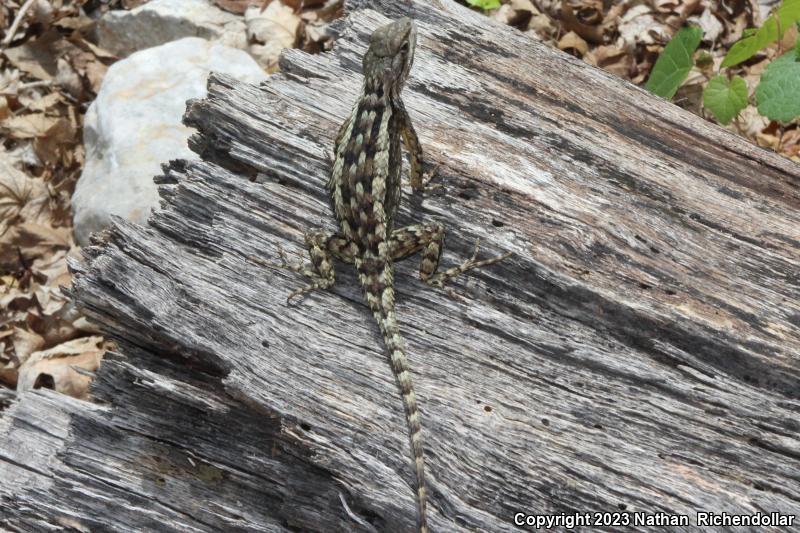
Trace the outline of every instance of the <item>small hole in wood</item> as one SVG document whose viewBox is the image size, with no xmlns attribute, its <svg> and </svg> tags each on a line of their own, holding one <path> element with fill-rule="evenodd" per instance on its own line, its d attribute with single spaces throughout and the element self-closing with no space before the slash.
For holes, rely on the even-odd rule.
<svg viewBox="0 0 800 533">
<path fill-rule="evenodd" d="M 269 342 L 266 340 L 262 340 L 261 343 L 262 346 L 266 348 L 269 348 L 270 346 Z"/>
<path fill-rule="evenodd" d="M 542 424 L 546 426 L 549 426 L 550 424 L 549 420 L 546 418 L 542 418 L 541 421 Z"/>
<path fill-rule="evenodd" d="M 33 386 L 34 389 L 46 388 L 55 390 L 55 384 L 53 376 L 45 373 L 41 373 L 36 379 Z"/>
<path fill-rule="evenodd" d="M 459 190 L 458 197 L 463 199 L 466 200 L 471 200 L 475 199 L 478 195 L 477 191 L 474 189 L 470 188 L 468 189 L 464 189 L 460 191 Z"/>
<path fill-rule="evenodd" d="M 627 505 L 623 503 L 620 503 L 617 505 L 618 509 L 619 509 L 623 511 L 627 509 Z"/>
<path fill-rule="evenodd" d="M 506 225 L 503 222 L 495 219 L 493 219 L 492 222 L 493 226 L 498 227 L 503 227 Z"/>
<path fill-rule="evenodd" d="M 668 295 L 675 295 L 677 294 L 675 290 L 671 289 L 665 289 L 665 293 Z"/>
<path fill-rule="evenodd" d="M 650 250 L 655 254 L 659 254 L 660 252 L 660 251 L 657 247 L 653 246 L 650 246 Z"/>
<path fill-rule="evenodd" d="M 492 408 L 490 406 L 486 405 L 485 407 L 484 405 L 484 410 L 487 412 L 491 412 L 492 410 Z"/>
<path fill-rule="evenodd" d="M 639 283 L 639 287 L 644 290 L 649 290 L 647 289 L 653 288 L 651 286 L 645 283 Z"/>
<path fill-rule="evenodd" d="M 604 427 L 600 424 L 594 424 L 593 428 L 598 429 L 602 430 L 603 428 Z"/>
<path fill-rule="evenodd" d="M 310 425 L 306 423 L 301 423 L 300 426 L 301 429 L 306 432 L 309 432 L 311 429 Z"/>
</svg>

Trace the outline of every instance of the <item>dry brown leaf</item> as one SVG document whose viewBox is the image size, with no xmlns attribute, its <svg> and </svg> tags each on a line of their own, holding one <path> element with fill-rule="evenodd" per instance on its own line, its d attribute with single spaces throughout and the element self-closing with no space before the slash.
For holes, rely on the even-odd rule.
<svg viewBox="0 0 800 533">
<path fill-rule="evenodd" d="M 574 13 L 577 19 L 583 24 L 592 26 L 596 26 L 602 23 L 603 19 L 603 12 L 604 8 L 602 0 L 564 0 L 565 2 L 569 2 Z"/>
<path fill-rule="evenodd" d="M 0 121 L 4 120 L 10 116 L 11 112 L 8 102 L 7 98 L 4 96 L 0 96 Z"/>
<path fill-rule="evenodd" d="M 76 129 L 72 123 L 66 119 L 60 119 L 55 128 L 52 129 L 49 135 L 35 139 L 33 144 L 36 154 L 43 162 L 55 165 L 59 163 L 62 155 L 71 151 L 73 145 L 78 142 Z"/>
<path fill-rule="evenodd" d="M 512 8 L 518 11 L 526 11 L 532 14 L 539 14 L 540 12 L 531 0 L 511 0 L 510 4 Z"/>
<path fill-rule="evenodd" d="M 502 5 L 499 9 L 495 10 L 491 13 L 490 17 L 505 24 L 521 29 L 526 28 L 534 15 L 539 15 L 540 13 L 530 0 L 512 0 L 510 3 Z"/>
<path fill-rule="evenodd" d="M 33 295 L 17 286 L 9 284 L 5 286 L 3 294 L 0 294 L 0 309 L 4 313 L 8 314 L 20 311 L 26 311 L 31 306 L 35 304 Z M 10 317 L 5 316 L 4 321 L 11 323 Z"/>
<path fill-rule="evenodd" d="M 780 145 L 780 140 L 778 136 L 772 134 L 760 132 L 756 134 L 756 141 L 759 146 L 765 147 L 775 151 L 777 151 Z"/>
<path fill-rule="evenodd" d="M 651 4 L 657 12 L 665 14 L 677 12 L 678 8 L 682 2 L 679 0 L 652 0 Z"/>
<path fill-rule="evenodd" d="M 603 20 L 602 24 L 605 34 L 609 36 L 616 31 L 617 26 L 623 14 L 628 10 L 629 6 L 628 2 L 614 2 L 608 9 Z"/>
<path fill-rule="evenodd" d="M 42 95 L 37 92 L 31 91 L 27 91 L 24 93 L 19 95 L 18 100 L 20 105 L 24 108 L 30 111 L 42 112 L 50 110 L 55 105 L 64 101 L 60 93 L 55 91 Z"/>
<path fill-rule="evenodd" d="M 54 328 L 61 330 L 64 317 L 62 311 L 68 300 L 61 290 L 62 285 L 67 287 L 71 285 L 71 275 L 68 270 L 66 258 L 68 250 L 58 250 L 54 254 L 35 259 L 30 269 L 36 282 L 32 283 L 29 292 L 35 295 L 38 303 L 36 315 L 48 323 L 36 328 L 37 331 L 42 331 L 48 345 L 53 345 L 56 335 L 59 342 L 69 340 L 62 335 L 69 334 L 70 338 L 74 337 L 74 328 L 70 326 L 67 331 L 54 331 Z"/>
<path fill-rule="evenodd" d="M 49 221 L 49 212 L 48 208 L 49 196 L 45 183 L 40 179 L 29 177 L 16 167 L 14 157 L 10 154 L 0 149 L 0 243 L 10 224 L 20 221 Z"/>
<path fill-rule="evenodd" d="M 676 92 L 672 99 L 673 103 L 698 115 L 701 115 L 702 105 L 702 96 L 706 78 L 701 76 L 695 81 L 690 80 L 682 84 Z M 693 73 L 690 73 L 690 78 Z M 695 71 L 692 72 L 699 74 Z"/>
<path fill-rule="evenodd" d="M 43 283 L 50 288 L 56 289 L 61 286 L 70 287 L 72 277 L 67 266 L 67 257 L 75 253 L 77 249 L 74 248 L 70 250 L 61 250 L 49 256 L 35 260 L 31 266 L 33 273 L 43 279 Z"/>
<path fill-rule="evenodd" d="M 571 31 L 564 35 L 558 42 L 558 48 L 563 51 L 567 52 L 578 57 L 582 57 L 588 50 L 588 44 L 577 34 Z"/>
<path fill-rule="evenodd" d="M 20 267 L 30 265 L 35 259 L 46 256 L 60 250 L 69 250 L 73 245 L 71 228 L 67 227 L 54 228 L 48 225 L 33 223 L 22 223 L 14 225 L 0 237 L 0 266 L 8 270 L 15 270 Z"/>
<path fill-rule="evenodd" d="M 22 364 L 29 358 L 31 354 L 41 349 L 45 344 L 44 339 L 39 335 L 35 333 L 19 327 L 14 327 L 11 339 L 14 347 L 15 355 L 19 363 Z"/>
<path fill-rule="evenodd" d="M 36 297 L 40 307 L 37 311 L 36 315 L 40 317 L 50 316 L 54 316 L 63 308 L 68 299 L 64 296 L 59 287 L 49 287 L 45 285 L 34 284 L 32 287 L 33 293 Z"/>
<path fill-rule="evenodd" d="M 54 25 L 60 28 L 78 31 L 89 31 L 95 23 L 91 18 L 80 12 L 78 15 L 69 17 L 62 18 L 55 22 Z"/>
<path fill-rule="evenodd" d="M 20 74 L 18 70 L 14 69 L 6 69 L 0 72 L 0 93 L 7 95 L 16 95 L 20 81 Z"/>
<path fill-rule="evenodd" d="M 497 9 L 492 12 L 489 16 L 493 19 L 503 24 L 513 26 L 515 25 L 517 13 L 510 4 L 503 4 Z"/>
<path fill-rule="evenodd" d="M 85 75 L 88 81 L 92 91 L 95 94 L 99 93 L 100 88 L 104 77 L 108 69 L 106 65 L 98 61 L 87 63 L 85 71 Z"/>
<path fill-rule="evenodd" d="M 77 128 L 73 121 L 68 118 L 51 117 L 42 112 L 10 117 L 0 122 L 0 128 L 7 131 L 10 138 L 21 139 L 34 139 L 33 148 L 39 160 L 49 163 L 55 163 L 59 161 L 59 145 L 66 144 L 76 144 L 79 140 L 77 136 Z"/>
<path fill-rule="evenodd" d="M 733 19 L 732 23 L 726 24 L 727 29 L 727 33 L 720 41 L 723 46 L 728 47 L 742 38 L 744 30 L 750 27 L 749 16 L 745 13 L 741 13 L 740 15 Z"/>
<path fill-rule="evenodd" d="M 584 57 L 585 61 L 606 71 L 614 74 L 624 79 L 630 79 L 631 73 L 634 67 L 634 60 L 631 53 L 614 45 L 603 45 L 595 48 L 589 51 Z"/>
<path fill-rule="evenodd" d="M 17 391 L 22 392 L 43 386 L 54 389 L 59 392 L 78 398 L 84 399 L 88 397 L 88 389 L 92 379 L 90 374 L 96 371 L 99 367 L 105 350 L 102 337 L 93 336 L 68 341 L 47 350 L 34 352 L 19 368 L 19 376 L 17 384 Z"/>
<path fill-rule="evenodd" d="M 0 122 L 0 128 L 7 130 L 11 138 L 20 139 L 28 139 L 47 135 L 49 130 L 55 126 L 61 119 L 54 117 L 47 116 L 43 113 L 31 113 L 29 114 L 10 117 Z"/>
<path fill-rule="evenodd" d="M 676 31 L 678 28 L 682 27 L 690 16 L 694 14 L 700 14 L 702 11 L 702 3 L 706 0 L 685 0 L 679 4 L 675 13 L 669 15 L 662 22 L 668 27 Z"/>
<path fill-rule="evenodd" d="M 637 5 L 625 13 L 618 26 L 619 38 L 617 45 L 621 48 L 633 49 L 636 45 L 641 44 L 666 43 L 670 38 L 671 32 L 667 32 L 664 26 L 656 22 L 650 7 L 646 5 Z"/>
<path fill-rule="evenodd" d="M 756 137 L 770 124 L 770 120 L 760 114 L 755 106 L 746 106 L 740 113 L 736 120 L 736 123 L 741 134 L 755 141 Z"/>
<path fill-rule="evenodd" d="M 603 29 L 599 24 L 595 25 L 587 24 L 579 19 L 569 2 L 564 1 L 561 5 L 561 15 L 564 29 L 568 31 L 573 31 L 587 41 L 596 44 L 601 44 L 603 40 Z"/>
<path fill-rule="evenodd" d="M 536 38 L 543 40 L 548 40 L 553 38 L 558 32 L 558 27 L 554 21 L 548 16 L 544 14 L 534 15 L 529 22 L 527 33 L 532 34 Z"/>
<path fill-rule="evenodd" d="M 63 38 L 54 29 L 46 32 L 36 40 L 4 51 L 4 54 L 15 67 L 39 80 L 51 81 L 57 72 L 56 57 L 53 45 L 56 41 Z"/>
<path fill-rule="evenodd" d="M 724 29 L 722 23 L 712 13 L 711 9 L 705 9 L 701 15 L 696 17 L 690 17 L 688 21 L 700 27 L 703 31 L 702 41 L 708 43 L 714 43 L 718 40 Z"/>
</svg>

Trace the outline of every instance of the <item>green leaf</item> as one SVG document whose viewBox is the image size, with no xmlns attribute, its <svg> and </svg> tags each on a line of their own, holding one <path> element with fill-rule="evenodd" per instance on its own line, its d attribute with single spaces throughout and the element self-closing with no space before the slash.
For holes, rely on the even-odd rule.
<svg viewBox="0 0 800 533">
<path fill-rule="evenodd" d="M 765 69 L 755 93 L 758 104 L 758 112 L 771 120 L 789 122 L 800 115 L 800 60 L 796 58 L 796 53 L 792 51 L 781 56 L 770 63 Z"/>
<path fill-rule="evenodd" d="M 676 33 L 659 56 L 645 85 L 645 89 L 652 93 L 667 99 L 672 98 L 680 85 L 685 79 L 694 63 L 693 55 L 700 43 L 702 36 L 702 29 L 696 26 L 688 26 Z"/>
<path fill-rule="evenodd" d="M 738 41 L 731 47 L 720 66 L 727 67 L 736 65 L 750 58 L 757 52 L 773 42 L 777 41 L 790 26 L 800 20 L 800 0 L 785 0 L 775 14 L 771 15 L 755 33 L 744 32 L 746 36 Z"/>
<path fill-rule="evenodd" d="M 501 4 L 499 0 L 467 0 L 467 3 L 471 6 L 480 8 L 486 11 L 493 9 L 499 8 Z"/>
<path fill-rule="evenodd" d="M 795 51 L 796 59 L 800 60 L 800 21 L 795 24 L 797 25 L 798 35 L 796 40 Z"/>
<path fill-rule="evenodd" d="M 722 124 L 727 124 L 731 122 L 748 103 L 748 93 L 747 86 L 743 78 L 735 75 L 730 81 L 724 76 L 720 75 L 711 79 L 703 91 L 703 103 L 706 108 L 710 110 L 718 121 Z"/>
</svg>

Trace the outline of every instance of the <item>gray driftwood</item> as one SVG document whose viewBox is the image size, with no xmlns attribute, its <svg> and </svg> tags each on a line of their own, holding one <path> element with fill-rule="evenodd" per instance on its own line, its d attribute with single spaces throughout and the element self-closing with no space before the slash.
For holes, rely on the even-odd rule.
<svg viewBox="0 0 800 533">
<path fill-rule="evenodd" d="M 620 80 L 444 0 L 445 10 L 414 4 L 421 40 L 405 99 L 431 164 L 437 164 L 443 190 L 424 199 L 407 196 L 400 223 L 439 219 L 448 229 L 445 265 L 464 260 L 477 237 L 483 238 L 486 254 L 514 251 L 512 259 L 462 279 L 463 302 L 429 289 L 415 277 L 416 261 L 402 262 L 396 275 L 399 316 L 408 344 L 425 431 L 433 531 L 513 531 L 513 514 L 632 511 L 688 514 L 693 524 L 671 531 L 694 531 L 696 511 L 800 514 L 800 170 L 798 166 Z M 259 88 L 214 75 L 207 99 L 189 104 L 186 121 L 199 130 L 191 142 L 203 162 L 171 162 L 159 179 L 164 207 L 145 228 L 119 223 L 76 266 L 75 296 L 86 313 L 119 343 L 119 353 L 108 356 L 96 380 L 93 405 L 42 391 L 0 403 L 0 526 L 13 531 L 265 531 L 411 531 L 415 517 L 403 411 L 378 335 L 349 267 L 339 266 L 337 288 L 287 307 L 285 298 L 303 279 L 247 261 L 249 254 L 275 260 L 277 245 L 299 254 L 303 229 L 333 225 L 323 188 L 332 140 L 359 88 L 361 56 L 370 30 L 409 9 L 402 1 L 353 2 L 332 54 L 285 53 L 279 73 Z"/>
</svg>

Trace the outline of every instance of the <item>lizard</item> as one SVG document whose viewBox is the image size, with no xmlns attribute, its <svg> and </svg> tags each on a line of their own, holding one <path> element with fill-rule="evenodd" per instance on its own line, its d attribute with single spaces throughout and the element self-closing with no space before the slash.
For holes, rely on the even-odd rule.
<svg viewBox="0 0 800 533">
<path fill-rule="evenodd" d="M 419 278 L 430 286 L 443 288 L 447 281 L 471 269 L 490 265 L 508 257 L 510 253 L 482 260 L 476 259 L 480 243 L 478 239 L 472 257 L 460 265 L 438 273 L 438 266 L 444 243 L 444 229 L 439 223 L 426 223 L 394 229 L 393 222 L 401 200 L 402 141 L 409 153 L 411 188 L 416 192 L 430 190 L 431 174 L 424 173 L 421 145 L 400 95 L 413 61 L 416 44 L 417 27 L 410 18 L 404 17 L 376 29 L 370 36 L 368 49 L 363 58 L 363 88 L 349 115 L 338 131 L 334 146 L 334 158 L 326 189 L 339 227 L 339 232 L 321 231 L 305 232 L 305 239 L 311 263 L 290 263 L 283 249 L 279 247 L 282 264 L 259 262 L 301 273 L 310 280 L 308 284 L 291 292 L 286 302 L 311 291 L 329 289 L 335 282 L 333 258 L 354 265 L 367 304 L 380 328 L 389 361 L 402 397 L 416 478 L 417 523 L 419 533 L 427 533 L 425 466 L 422 442 L 421 422 L 404 343 L 396 317 L 393 278 L 393 263 L 422 251 Z"/>
</svg>

